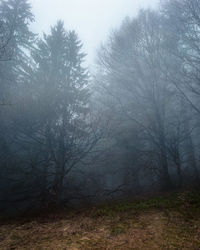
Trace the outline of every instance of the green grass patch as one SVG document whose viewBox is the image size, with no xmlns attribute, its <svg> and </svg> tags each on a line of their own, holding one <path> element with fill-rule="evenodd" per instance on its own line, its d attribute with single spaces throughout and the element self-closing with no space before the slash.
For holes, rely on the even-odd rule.
<svg viewBox="0 0 200 250">
<path fill-rule="evenodd" d="M 136 200 L 129 202 L 124 201 L 112 204 L 105 205 L 98 208 L 97 209 L 95 213 L 96 216 L 114 216 L 118 213 L 130 212 L 131 211 L 136 214 L 143 211 L 153 209 L 170 209 L 179 208 L 183 204 L 183 200 L 179 198 L 179 194 L 174 194 L 166 197 L 158 197 L 147 200 Z M 193 196 L 189 198 L 189 202 L 192 204 L 198 205 L 200 208 L 199 200 L 200 202 L 199 195 L 193 195 Z"/>
<path fill-rule="evenodd" d="M 120 224 L 115 224 L 117 225 L 112 225 L 110 228 L 110 233 L 112 236 L 116 236 L 117 235 L 126 233 L 128 228 L 127 227 L 126 225 Z"/>
</svg>

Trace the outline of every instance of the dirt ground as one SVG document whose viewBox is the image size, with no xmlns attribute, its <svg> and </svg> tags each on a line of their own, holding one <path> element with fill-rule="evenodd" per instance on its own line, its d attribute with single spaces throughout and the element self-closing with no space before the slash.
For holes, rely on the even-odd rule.
<svg viewBox="0 0 200 250">
<path fill-rule="evenodd" d="M 85 249 L 114 249 L 192 249 L 200 249 L 200 194 L 180 194 L 172 197 L 158 198 L 142 201 L 123 202 L 104 205 L 97 207 L 92 207 L 77 211 L 69 211 L 69 210 L 45 214 L 31 218 L 23 218 L 10 220 L 6 221 L 0 225 L 0 249 L 53 249 L 64 249 L 68 250 Z"/>
</svg>

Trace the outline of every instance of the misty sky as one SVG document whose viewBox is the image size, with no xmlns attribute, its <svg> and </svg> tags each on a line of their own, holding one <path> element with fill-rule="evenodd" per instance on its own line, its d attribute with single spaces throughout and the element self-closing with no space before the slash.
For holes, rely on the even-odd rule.
<svg viewBox="0 0 200 250">
<path fill-rule="evenodd" d="M 158 0 L 31 0 L 34 15 L 36 20 L 33 26 L 34 32 L 41 34 L 43 31 L 49 33 L 49 27 L 55 24 L 58 19 L 62 19 L 65 23 L 65 27 L 68 29 L 75 29 L 84 44 L 84 52 L 88 53 L 87 62 L 91 65 L 95 60 L 96 50 L 99 46 L 101 42 L 105 41 L 108 35 L 111 30 L 118 27 L 122 21 L 126 16 L 134 16 L 137 12 L 139 8 L 155 7 Z"/>
</svg>

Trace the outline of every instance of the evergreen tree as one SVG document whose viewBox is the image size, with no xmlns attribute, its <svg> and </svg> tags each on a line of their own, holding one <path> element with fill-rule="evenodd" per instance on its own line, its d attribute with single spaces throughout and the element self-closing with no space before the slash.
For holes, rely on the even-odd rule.
<svg viewBox="0 0 200 250">
<path fill-rule="evenodd" d="M 30 30 L 29 27 L 30 23 L 34 21 L 33 13 L 32 15 L 30 5 L 27 0 L 9 0 L 0 2 L 0 90 L 1 92 L 0 101 L 8 103 L 7 97 L 11 94 L 13 87 L 15 89 L 17 83 L 20 79 L 23 72 L 24 72 L 23 68 L 26 64 L 28 59 L 28 52 L 32 46 L 35 36 Z"/>
<path fill-rule="evenodd" d="M 22 171 L 18 164 L 17 152 L 19 152 L 19 144 L 14 140 L 19 136 L 19 132 L 14 121 L 17 117 L 21 116 L 21 110 L 19 113 L 19 92 L 26 83 L 24 77 L 26 73 L 25 66 L 29 59 L 29 51 L 31 50 L 35 35 L 30 31 L 29 26 L 34 19 L 30 5 L 27 0 L 8 0 L 0 2 L 0 102 L 1 106 L 0 111 L 0 118 L 1 122 L 0 127 L 0 176 L 1 188 L 0 197 L 4 196 L 8 200 L 13 194 L 13 185 L 15 186 L 17 182 L 7 182 L 15 176 L 15 177 Z M 19 129 L 23 130 L 24 126 Z"/>
<path fill-rule="evenodd" d="M 48 156 L 49 161 L 49 165 L 56 169 L 52 184 L 50 184 L 52 191 L 55 194 L 56 202 L 60 202 L 62 198 L 63 186 L 65 181 L 65 177 L 70 171 L 85 155 L 91 145 L 88 136 L 89 126 L 87 117 L 88 115 L 88 100 L 89 96 L 88 83 L 88 75 L 87 71 L 82 65 L 84 60 L 85 54 L 81 52 L 82 45 L 74 31 L 67 32 L 64 28 L 63 22 L 58 21 L 55 27 L 51 28 L 51 35 L 44 35 L 43 39 L 39 41 L 37 50 L 34 52 L 33 56 L 36 66 L 34 74 L 36 80 L 35 91 L 33 95 L 38 105 L 38 115 L 40 122 L 40 128 L 42 127 L 43 138 L 46 146 L 45 151 Z M 44 175 L 48 172 L 46 165 L 43 170 Z"/>
</svg>

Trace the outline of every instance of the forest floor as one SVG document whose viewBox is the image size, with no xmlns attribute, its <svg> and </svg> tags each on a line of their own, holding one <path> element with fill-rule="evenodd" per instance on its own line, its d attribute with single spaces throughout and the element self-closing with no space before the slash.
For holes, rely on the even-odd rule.
<svg viewBox="0 0 200 250">
<path fill-rule="evenodd" d="M 194 192 L 187 192 L 167 196 L 141 200 L 115 203 L 93 207 L 77 211 L 63 211 L 45 214 L 27 219 L 22 218 L 0 223 L 0 249 L 36 249 L 40 250 L 47 249 L 57 250 L 62 249 L 70 250 L 81 249 L 89 249 L 93 250 L 98 249 L 102 250 L 111 249 L 115 250 L 122 249 L 200 249 L 200 193 Z"/>
</svg>

